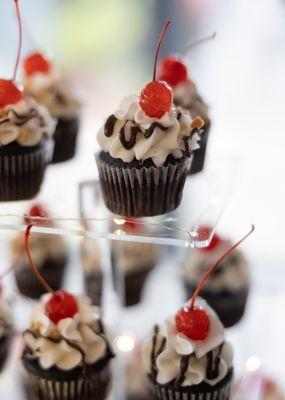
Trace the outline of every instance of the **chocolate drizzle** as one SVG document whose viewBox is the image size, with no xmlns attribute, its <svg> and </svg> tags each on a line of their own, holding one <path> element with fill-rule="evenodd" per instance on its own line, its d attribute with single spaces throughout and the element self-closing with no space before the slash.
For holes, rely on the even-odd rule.
<svg viewBox="0 0 285 400">
<path fill-rule="evenodd" d="M 114 116 L 116 115 L 110 115 L 106 121 L 104 128 L 104 133 L 106 137 L 111 137 L 113 134 L 114 127 L 117 120 L 118 119 Z"/>
<path fill-rule="evenodd" d="M 155 325 L 153 334 L 152 341 L 151 362 L 151 374 L 154 380 L 156 380 L 157 372 L 158 372 L 156 362 L 157 357 L 163 352 L 166 346 L 166 339 L 167 338 L 163 337 L 157 351 L 156 350 L 158 344 L 157 339 L 158 339 L 159 329 L 158 325 Z"/>
<path fill-rule="evenodd" d="M 185 378 L 185 375 L 187 371 L 189 364 L 189 362 L 191 355 L 185 355 L 181 357 L 180 366 L 180 372 L 178 377 L 175 381 L 175 386 L 180 387 L 183 382 Z"/>
<path fill-rule="evenodd" d="M 222 343 L 219 347 L 216 357 L 214 357 L 214 355 L 213 351 L 208 352 L 207 355 L 207 362 L 206 375 L 207 379 L 212 380 L 217 378 L 219 374 L 219 370 L 222 348 L 223 348 L 223 344 Z"/>
<path fill-rule="evenodd" d="M 161 130 L 165 131 L 169 128 L 167 127 L 165 127 L 161 124 L 157 122 L 155 122 L 151 124 L 149 128 L 145 130 L 144 136 L 145 138 L 149 138 L 151 137 L 153 133 L 156 128 L 160 128 Z"/>
<path fill-rule="evenodd" d="M 136 142 L 137 135 L 140 131 L 141 133 L 140 127 L 136 126 L 133 126 L 130 128 L 131 136 L 129 140 L 126 139 L 126 128 L 127 122 L 121 129 L 119 133 L 119 137 L 122 145 L 126 150 L 130 150 L 135 146 Z"/>
<path fill-rule="evenodd" d="M 40 125 L 40 127 L 44 127 L 45 125 L 43 117 L 39 114 L 37 110 L 33 108 L 27 113 L 22 115 L 17 113 L 15 110 L 11 109 L 8 110 L 8 115 L 11 114 L 16 118 L 15 125 L 19 127 L 20 127 L 24 125 L 31 120 L 35 118 L 38 118 Z M 7 123 L 13 122 L 12 118 L 9 115 L 8 117 L 2 120 L 0 120 L 0 125 Z"/>
</svg>

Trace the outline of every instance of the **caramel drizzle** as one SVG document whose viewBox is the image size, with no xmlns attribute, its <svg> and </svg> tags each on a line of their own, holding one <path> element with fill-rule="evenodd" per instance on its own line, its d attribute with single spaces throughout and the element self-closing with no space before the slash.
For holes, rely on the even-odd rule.
<svg viewBox="0 0 285 400">
<path fill-rule="evenodd" d="M 207 353 L 207 364 L 206 375 L 207 379 L 212 380 L 217 378 L 219 374 L 219 367 L 221 358 L 221 354 L 223 346 L 223 344 L 222 343 L 219 347 L 218 352 L 214 360 L 213 351 Z"/>
</svg>

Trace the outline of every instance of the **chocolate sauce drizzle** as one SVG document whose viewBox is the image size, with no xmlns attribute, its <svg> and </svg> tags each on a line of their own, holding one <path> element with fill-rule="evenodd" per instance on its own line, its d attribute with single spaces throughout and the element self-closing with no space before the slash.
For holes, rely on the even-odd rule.
<svg viewBox="0 0 285 400">
<path fill-rule="evenodd" d="M 104 133 L 106 137 L 111 137 L 113 133 L 114 127 L 117 120 L 118 119 L 114 116 L 116 115 L 110 115 L 106 121 L 104 128 Z"/>
<path fill-rule="evenodd" d="M 180 372 L 178 377 L 175 381 L 175 386 L 181 386 L 185 378 L 186 373 L 188 368 L 191 355 L 185 355 L 181 357 L 180 366 Z"/>
<path fill-rule="evenodd" d="M 13 114 L 15 118 L 19 121 L 14 122 L 16 126 L 20 127 L 24 125 L 31 120 L 35 118 L 39 119 L 40 127 L 44 127 L 45 125 L 43 117 L 39 114 L 37 110 L 33 108 L 26 114 L 19 114 L 14 110 L 13 109 L 9 109 L 8 114 Z M 12 118 L 8 116 L 8 117 L 0 121 L 0 125 L 7 123 L 12 122 Z"/>
<path fill-rule="evenodd" d="M 152 340 L 151 362 L 151 373 L 153 380 L 156 380 L 158 370 L 157 369 L 156 360 L 159 355 L 163 352 L 166 346 L 166 339 L 167 338 L 163 337 L 160 345 L 156 351 L 158 335 L 159 333 L 159 326 L 157 325 L 155 325 Z"/>
<path fill-rule="evenodd" d="M 207 362 L 206 375 L 207 379 L 212 380 L 217 378 L 219 374 L 219 368 L 221 357 L 222 347 L 223 349 L 223 345 L 222 343 L 219 347 L 216 357 L 214 357 L 214 355 L 213 351 L 207 353 Z"/>
<path fill-rule="evenodd" d="M 134 147 L 136 143 L 136 139 L 139 132 L 141 132 L 140 127 L 136 126 L 132 126 L 130 129 L 131 133 L 131 136 L 129 140 L 126 139 L 126 128 L 127 122 L 121 129 L 119 133 L 119 137 L 122 145 L 126 150 L 130 150 Z"/>
</svg>

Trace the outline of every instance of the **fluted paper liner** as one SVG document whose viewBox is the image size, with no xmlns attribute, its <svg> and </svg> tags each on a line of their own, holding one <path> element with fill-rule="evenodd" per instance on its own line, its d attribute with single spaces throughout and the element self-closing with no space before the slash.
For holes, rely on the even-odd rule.
<svg viewBox="0 0 285 400">
<path fill-rule="evenodd" d="M 51 159 L 53 148 L 53 142 L 50 138 L 43 143 L 33 151 L 27 151 L 27 153 L 11 155 L 0 154 L 0 201 L 7 201 L 26 200 L 32 198 L 39 192 L 44 176 L 45 170 Z"/>
<path fill-rule="evenodd" d="M 193 161 L 189 170 L 189 174 L 192 175 L 200 172 L 203 170 L 205 161 L 207 146 L 209 136 L 210 126 L 206 126 L 199 142 L 199 149 L 196 150 L 193 154 Z"/>
<path fill-rule="evenodd" d="M 58 163 L 70 160 L 75 156 L 78 135 L 80 122 L 79 117 L 77 117 L 67 120 L 63 119 L 59 119 L 56 128 L 53 138 L 55 143 L 52 160 L 52 163 Z"/>
<path fill-rule="evenodd" d="M 118 166 L 114 163 L 103 160 L 99 153 L 96 157 L 99 173 L 101 186 L 106 205 L 113 213 L 128 217 L 143 217 L 160 215 L 174 210 L 178 207 L 180 203 L 190 161 L 186 158 L 177 159 L 175 163 L 169 163 L 161 167 L 152 166 L 148 167 L 141 166 L 141 167 Z"/>
</svg>

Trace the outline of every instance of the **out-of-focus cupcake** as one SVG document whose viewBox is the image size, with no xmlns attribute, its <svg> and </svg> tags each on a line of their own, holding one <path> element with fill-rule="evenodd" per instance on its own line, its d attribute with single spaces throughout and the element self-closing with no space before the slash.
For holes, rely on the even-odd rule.
<svg viewBox="0 0 285 400">
<path fill-rule="evenodd" d="M 189 77 L 189 73 L 188 68 L 182 57 L 169 56 L 161 61 L 159 68 L 159 79 L 167 82 L 173 88 L 174 104 L 188 110 L 193 119 L 199 116 L 205 121 L 204 131 L 200 143 L 200 147 L 194 154 L 190 170 L 190 174 L 198 173 L 203 169 L 205 158 L 208 139 L 211 122 L 208 113 L 208 106 L 200 95 L 194 82 Z"/>
<path fill-rule="evenodd" d="M 249 270 L 247 262 L 243 254 L 240 250 L 236 249 L 222 261 L 218 267 L 210 277 L 202 290 L 200 294 L 218 314 L 225 327 L 230 327 L 238 323 L 244 314 L 248 296 L 250 283 Z M 187 295 L 187 297 L 191 297 L 197 285 L 201 278 L 209 268 L 232 244 L 230 240 L 222 238 L 218 234 L 214 234 L 211 242 L 208 247 L 199 249 L 190 249 L 184 263 L 183 277 Z M 200 229 L 208 230 L 207 226 Z"/>
<path fill-rule="evenodd" d="M 12 319 L 9 308 L 5 301 L 2 297 L 2 289 L 0 286 L 0 372 L 2 371 L 5 365 L 9 352 L 13 333 L 12 323 Z"/>
<path fill-rule="evenodd" d="M 169 317 L 164 324 L 155 326 L 153 332 L 145 342 L 143 352 L 144 367 L 152 387 L 155 400 L 174 400 L 178 399 L 193 400 L 205 399 L 210 400 L 229 400 L 233 374 L 233 368 L 232 364 L 233 354 L 232 346 L 224 338 L 224 328 L 215 311 L 201 298 L 196 298 L 194 307 L 192 308 L 191 301 L 183 306 L 176 314 Z"/>
<path fill-rule="evenodd" d="M 38 51 L 27 56 L 24 60 L 23 69 L 24 71 L 22 80 L 26 91 L 34 97 L 40 103 L 46 106 L 52 115 L 58 119 L 56 130 L 54 136 L 55 145 L 52 162 L 54 163 L 66 161 L 74 157 L 75 153 L 80 121 L 79 115 L 80 115 L 81 102 L 73 87 L 72 82 L 68 79 L 66 71 L 62 70 L 49 59 Z"/>
<path fill-rule="evenodd" d="M 67 249 L 64 239 L 57 235 L 36 233 L 32 233 L 30 239 L 30 244 L 31 252 L 41 274 L 47 282 L 54 290 L 58 290 L 62 284 L 65 268 L 68 260 Z M 23 235 L 19 233 L 13 240 L 11 246 L 16 283 L 20 293 L 33 299 L 37 299 L 46 292 L 39 283 L 33 272 L 31 271 L 30 264 L 24 249 Z M 30 216 L 36 218 L 48 218 L 47 212 L 40 205 L 33 205 L 26 218 L 26 223 Z"/>
<path fill-rule="evenodd" d="M 261 393 L 262 391 L 261 400 L 285 400 L 285 396 L 277 382 L 272 379 L 265 377 L 262 380 L 262 386 Z"/>
<path fill-rule="evenodd" d="M 106 399 L 109 391 L 111 381 L 110 366 L 110 361 L 113 356 L 103 323 L 97 310 L 91 307 L 88 298 L 75 296 L 65 291 L 59 291 L 54 294 L 47 294 L 42 297 L 32 313 L 31 326 L 23 333 L 25 346 L 22 357 L 24 366 L 29 375 L 29 380 L 33 391 L 39 399 L 69 400 Z"/>
<path fill-rule="evenodd" d="M 96 240 L 87 238 L 82 241 L 81 252 L 82 261 L 84 276 L 84 282 L 85 290 L 88 296 L 92 300 L 92 304 L 95 305 L 100 306 L 101 304 L 103 288 L 103 276 L 101 260 L 100 249 Z"/>
</svg>

